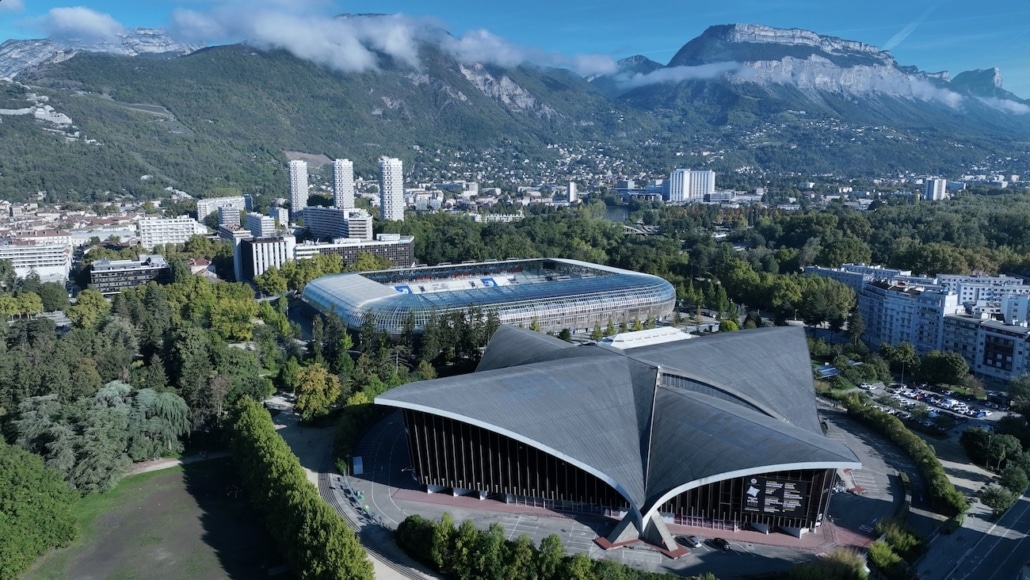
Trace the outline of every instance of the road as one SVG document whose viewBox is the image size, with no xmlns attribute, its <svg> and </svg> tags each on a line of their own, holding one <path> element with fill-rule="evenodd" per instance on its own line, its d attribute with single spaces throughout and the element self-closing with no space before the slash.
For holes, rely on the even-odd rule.
<svg viewBox="0 0 1030 580">
<path fill-rule="evenodd" d="M 1010 580 L 1015 579 L 1030 556 L 1030 497 L 1025 495 L 995 523 L 985 520 L 990 510 L 977 504 L 967 517 L 967 524 L 952 535 L 935 539 L 918 569 L 919 578 L 951 580 Z"/>
</svg>

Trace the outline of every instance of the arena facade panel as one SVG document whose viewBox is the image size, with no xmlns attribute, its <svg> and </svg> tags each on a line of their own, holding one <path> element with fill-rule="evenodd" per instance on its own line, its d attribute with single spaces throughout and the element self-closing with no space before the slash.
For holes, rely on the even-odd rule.
<svg viewBox="0 0 1030 580">
<path fill-rule="evenodd" d="M 542 331 L 557 333 L 564 329 L 577 333 L 589 332 L 596 325 L 630 323 L 636 320 L 662 320 L 672 315 L 676 298 L 674 286 L 660 277 L 574 260 L 544 258 L 540 259 L 496 261 L 425 267 L 403 268 L 361 273 L 347 273 L 322 277 L 306 284 L 302 298 L 321 312 L 335 312 L 353 329 L 359 328 L 366 314 L 371 315 L 379 329 L 393 336 L 400 335 L 409 316 L 413 318 L 415 332 L 421 332 L 431 315 L 441 316 L 475 307 L 485 315 L 495 312 L 501 324 L 528 327 L 536 323 Z"/>
<path fill-rule="evenodd" d="M 779 529 L 798 535 L 817 526 L 826 514 L 837 469 L 860 469 L 858 458 L 846 445 L 826 437 L 819 422 L 807 345 L 802 329 L 791 327 L 755 329 L 621 350 L 591 345 L 575 345 L 527 329 L 501 326 L 491 340 L 475 373 L 403 385 L 376 398 L 376 404 L 403 409 L 413 473 L 426 490 L 458 493 L 622 516 L 622 520 L 608 540 L 613 546 L 640 538 L 674 552 L 676 546 L 665 522 L 727 528 Z"/>
</svg>

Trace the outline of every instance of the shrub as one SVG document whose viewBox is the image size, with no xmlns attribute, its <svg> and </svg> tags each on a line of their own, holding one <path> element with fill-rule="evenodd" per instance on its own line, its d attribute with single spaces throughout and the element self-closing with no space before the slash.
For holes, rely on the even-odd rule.
<svg viewBox="0 0 1030 580">
<path fill-rule="evenodd" d="M 823 580 L 831 578 L 837 580 L 867 580 L 865 559 L 855 551 L 847 548 L 838 548 L 828 553 L 824 558 L 798 564 L 791 568 L 787 578 L 791 580 Z"/>
</svg>

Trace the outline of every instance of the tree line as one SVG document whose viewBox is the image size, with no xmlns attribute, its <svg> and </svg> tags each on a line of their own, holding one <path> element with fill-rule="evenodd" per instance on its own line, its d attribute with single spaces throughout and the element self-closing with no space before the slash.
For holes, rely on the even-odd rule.
<svg viewBox="0 0 1030 580">
<path fill-rule="evenodd" d="M 333 509 L 325 503 L 308 480 L 299 461 L 276 430 L 269 412 L 258 402 L 245 398 L 236 403 L 229 423 L 228 434 L 233 458 L 237 465 L 244 485 L 285 558 L 302 579 L 373 579 L 372 565 L 353 532 Z"/>
</svg>

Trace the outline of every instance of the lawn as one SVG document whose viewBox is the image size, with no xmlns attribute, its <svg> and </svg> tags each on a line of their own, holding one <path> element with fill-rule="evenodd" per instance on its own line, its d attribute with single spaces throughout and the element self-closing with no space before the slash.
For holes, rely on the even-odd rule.
<svg viewBox="0 0 1030 580">
<path fill-rule="evenodd" d="M 235 481 L 235 474 L 229 459 L 220 459 L 128 477 L 108 494 L 83 498 L 75 507 L 81 535 L 70 547 L 47 554 L 25 575 L 25 579 L 145 578 L 149 579 L 244 578 L 268 576 L 268 569 L 282 564 L 262 524 L 252 510 Z"/>
</svg>

